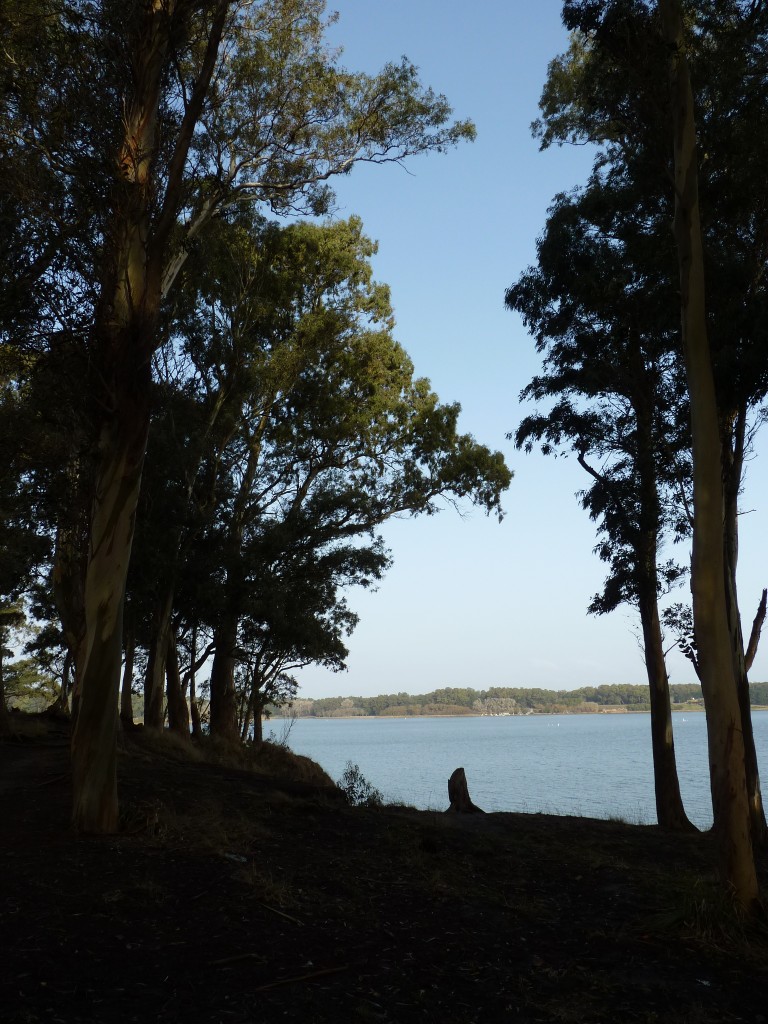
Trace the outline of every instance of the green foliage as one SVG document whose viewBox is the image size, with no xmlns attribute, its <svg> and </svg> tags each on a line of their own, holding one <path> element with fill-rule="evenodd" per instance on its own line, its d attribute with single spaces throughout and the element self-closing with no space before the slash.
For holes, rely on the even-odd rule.
<svg viewBox="0 0 768 1024">
<path fill-rule="evenodd" d="M 750 701 L 752 705 L 768 706 L 768 683 L 764 682 L 757 682 L 755 683 L 750 683 Z"/>
<path fill-rule="evenodd" d="M 517 446 L 529 452 L 538 445 L 545 454 L 573 455 L 589 476 L 589 487 L 579 494 L 582 505 L 599 527 L 598 554 L 610 566 L 603 590 L 592 599 L 590 612 L 608 613 L 622 603 L 641 604 L 676 585 L 685 569 L 657 555 L 664 533 L 677 541 L 688 533 L 690 523 L 677 502 L 689 476 L 689 445 L 681 368 L 676 349 L 679 321 L 674 284 L 674 256 L 667 226 L 671 213 L 664 180 L 634 166 L 605 173 L 596 167 L 586 188 L 555 198 L 543 236 L 537 241 L 537 265 L 528 269 L 506 293 L 507 307 L 521 314 L 543 358 L 543 369 L 523 390 L 520 398 L 540 405 L 522 420 L 514 435 Z"/>
<path fill-rule="evenodd" d="M 41 566 L 47 562 L 51 552 L 51 540 L 49 530 L 50 508 L 43 491 L 50 478 L 46 470 L 50 468 L 49 458 L 60 456 L 60 450 L 39 387 L 34 387 L 30 379 L 34 371 L 33 363 L 18 350 L 2 342 L 2 323 L 0 323 L 0 437 L 14 440 L 7 444 L 0 467 L 0 600 L 14 600 L 32 588 Z"/>
<path fill-rule="evenodd" d="M 539 688 L 496 687 L 480 690 L 469 688 L 446 688 L 420 695 L 404 693 L 366 697 L 301 698 L 294 701 L 291 713 L 299 717 L 348 717 L 352 712 L 368 716 L 405 717 L 424 715 L 466 714 L 587 713 L 606 708 L 623 708 L 629 711 L 649 711 L 650 697 L 648 685 L 613 684 L 567 690 L 547 690 Z M 670 684 L 670 695 L 673 706 L 694 702 L 702 704 L 701 684 Z M 751 704 L 768 706 L 768 683 L 751 683 L 750 688 Z"/>
<path fill-rule="evenodd" d="M 166 293 L 186 259 L 217 215 L 247 200 L 282 212 L 326 213 L 334 201 L 330 181 L 359 163 L 395 162 L 427 152 L 443 152 L 475 136 L 472 122 L 454 120 L 447 98 L 420 84 L 416 68 L 405 58 L 373 75 L 352 72 L 340 64 L 340 52 L 327 44 L 325 0 L 262 0 L 169 5 L 155 9 L 152 31 L 148 33 L 142 5 L 121 6 L 102 0 L 85 5 L 53 3 L 49 0 L 19 0 L 0 12 L 4 43 L 0 77 L 0 195 L 4 246 L 0 258 L 0 300 L 7 305 L 4 324 L 53 326 L 54 310 L 62 324 L 92 316 L 99 281 L 109 279 L 112 238 L 108 228 L 131 188 L 114 171 L 122 156 L 123 119 L 144 82 L 136 80 L 136 67 L 148 64 L 151 38 L 160 61 L 159 119 L 150 162 L 153 224 L 169 248 L 162 258 Z M 220 43 L 211 29 L 222 13 L 227 14 Z M 205 68 L 212 58 L 214 72 L 208 82 Z"/>
<path fill-rule="evenodd" d="M 372 282 L 368 259 L 375 249 L 356 221 L 322 228 L 298 224 L 284 231 L 260 221 L 253 209 L 322 214 L 332 205 L 331 179 L 361 163 L 384 163 L 448 149 L 475 136 L 471 122 L 455 120 L 445 97 L 422 85 L 415 67 L 405 58 L 372 75 L 348 71 L 324 36 L 329 21 L 324 0 L 228 0 L 154 5 L 21 0 L 0 10 L 0 229 L 0 435 L 21 437 L 21 423 L 46 418 L 42 381 L 61 428 L 47 432 L 48 451 L 30 446 L 0 470 L 0 597 L 22 592 L 47 572 L 55 535 L 57 563 L 52 575 L 70 654 L 82 636 L 84 568 L 101 426 L 127 414 L 119 395 L 126 380 L 141 381 L 127 404 L 144 412 L 150 359 L 157 350 L 153 442 L 143 479 L 156 490 L 144 496 L 135 551 L 145 556 L 131 574 L 133 629 L 145 642 L 160 590 L 177 576 L 194 543 L 202 540 L 198 562 L 182 582 L 178 624 L 210 620 L 224 580 L 231 601 L 255 579 L 244 637 L 264 663 L 263 633 L 271 635 L 261 686 L 308 659 L 339 668 L 346 653 L 343 639 L 357 620 L 336 595 L 341 585 L 375 583 L 389 561 L 373 528 L 394 511 L 433 511 L 436 496 L 452 488 L 498 511 L 499 484 L 509 477 L 501 458 L 469 442 L 454 429 L 459 407 L 439 405 L 427 385 L 412 381 L 409 360 L 392 339 L 387 289 Z M 374 464 L 392 464 L 403 467 L 373 499 Z M 131 237 L 141 249 L 139 281 L 122 274 Z M 400 451 L 378 442 L 390 419 L 400 432 Z M 38 474 L 47 506 L 42 516 L 32 500 Z M 105 341 L 125 313 L 128 339 Z M 146 140 L 123 136 L 136 121 L 150 128 Z M 199 577 L 205 572 L 212 582 L 206 608 Z M 33 375 L 38 392 L 31 402 L 22 386 Z M 290 494 L 284 488 L 294 465 L 302 468 Z M 323 480 L 310 479 L 319 460 Z"/>
<path fill-rule="evenodd" d="M 40 666 L 34 658 L 21 658 L 3 665 L 3 673 L 6 697 L 9 707 L 32 713 L 40 712 L 49 707 L 58 694 L 58 687 L 53 677 L 41 670 Z"/>
<path fill-rule="evenodd" d="M 763 4 L 745 4 L 738 0 L 706 0 L 685 6 L 690 25 L 687 48 L 696 99 L 696 122 L 699 159 L 699 195 L 706 256 L 708 327 L 721 415 L 745 402 L 753 407 L 764 399 L 768 385 L 768 365 L 763 339 L 767 305 L 764 281 L 765 252 L 758 226 L 765 217 L 767 199 L 758 186 L 768 151 L 768 115 L 764 98 L 768 89 L 765 54 L 768 37 L 768 11 Z M 565 0 L 564 21 L 576 33 L 570 50 L 556 61 L 544 92 L 539 130 L 543 143 L 592 142 L 600 147 L 594 171 L 606 188 L 631 180 L 646 195 L 641 234 L 658 236 L 658 254 L 670 249 L 669 219 L 672 198 L 665 170 L 671 158 L 668 119 L 667 53 L 654 6 L 638 0 L 619 0 L 598 4 L 588 0 Z M 640 323 L 656 311 L 646 291 L 639 292 L 648 307 Z"/>
<path fill-rule="evenodd" d="M 318 717 L 347 716 L 353 712 L 370 716 L 407 717 L 422 715 L 491 714 L 559 713 L 563 711 L 593 711 L 598 707 L 625 707 L 632 710 L 648 710 L 650 697 L 648 686 L 619 684 L 557 691 L 536 688 L 496 687 L 480 690 L 467 687 L 445 688 L 419 695 L 404 693 L 366 697 L 359 696 L 312 699 L 301 699 L 294 702 L 293 711 L 299 717 Z M 689 690 L 700 695 L 700 687 L 677 687 L 687 695 Z"/>
<path fill-rule="evenodd" d="M 666 608 L 662 614 L 662 623 L 666 631 L 670 633 L 682 654 L 689 660 L 698 676 L 699 672 L 697 653 L 697 647 L 694 630 L 692 607 L 678 602 Z"/>
<path fill-rule="evenodd" d="M 345 640 L 358 621 L 341 594 L 346 587 L 375 585 L 390 563 L 377 529 L 393 514 L 433 514 L 442 498 L 466 497 L 500 517 L 500 495 L 512 478 L 502 458 L 458 431 L 459 406 L 442 404 L 425 379 L 415 378 L 409 357 L 392 335 L 393 319 L 388 290 L 373 280 L 370 258 L 376 250 L 357 218 L 322 225 L 298 222 L 282 228 L 245 209 L 216 223 L 209 232 L 204 261 L 192 260 L 180 275 L 174 316 L 168 319 L 158 397 L 161 408 L 150 439 L 129 589 L 132 606 L 151 608 L 170 573 L 177 574 L 176 622 L 204 624 L 215 632 L 225 620 L 237 620 L 238 689 L 244 706 L 289 701 L 294 691 L 283 685 L 293 669 L 312 662 L 340 670 L 347 655 Z"/>
<path fill-rule="evenodd" d="M 348 801 L 352 806 L 365 807 L 380 807 L 383 803 L 383 794 L 371 784 L 361 772 L 359 765 L 348 760 L 343 774 L 336 784 L 345 793 Z"/>
</svg>

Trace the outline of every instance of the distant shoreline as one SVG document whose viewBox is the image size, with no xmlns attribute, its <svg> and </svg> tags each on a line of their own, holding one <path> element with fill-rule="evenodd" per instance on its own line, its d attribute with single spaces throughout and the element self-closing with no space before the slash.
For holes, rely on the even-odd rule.
<svg viewBox="0 0 768 1024">
<path fill-rule="evenodd" d="M 639 709 L 624 708 L 618 709 L 585 712 L 577 711 L 560 711 L 556 712 L 534 711 L 523 714 L 485 714 L 474 712 L 458 714 L 382 715 L 336 715 L 332 714 L 310 715 L 273 714 L 264 721 L 309 720 L 409 720 L 428 719 L 497 718 L 550 717 L 569 716 L 567 717 L 610 716 L 629 714 L 650 714 L 649 709 Z M 705 713 L 705 707 L 697 706 L 673 708 L 672 714 L 697 713 Z M 752 706 L 752 711 L 768 710 L 768 706 Z"/>
<path fill-rule="evenodd" d="M 511 717 L 593 714 L 647 714 L 652 712 L 649 686 L 619 683 L 565 690 L 548 690 L 536 687 L 442 687 L 427 693 L 413 694 L 402 692 L 367 695 L 357 694 L 316 697 L 303 696 L 300 691 L 278 706 L 267 704 L 265 714 L 283 718 L 364 718 Z M 705 710 L 701 686 L 697 684 L 670 684 L 668 700 L 675 714 Z M 750 703 L 753 708 L 768 707 L 768 682 L 750 684 Z"/>
</svg>

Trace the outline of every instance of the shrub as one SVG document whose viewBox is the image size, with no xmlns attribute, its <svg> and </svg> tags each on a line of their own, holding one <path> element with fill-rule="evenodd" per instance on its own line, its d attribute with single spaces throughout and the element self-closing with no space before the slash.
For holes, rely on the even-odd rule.
<svg viewBox="0 0 768 1024">
<path fill-rule="evenodd" d="M 345 794 L 349 803 L 353 806 L 372 807 L 378 807 L 383 804 L 383 794 L 369 782 L 362 773 L 360 767 L 348 760 L 343 774 L 337 784 Z"/>
</svg>

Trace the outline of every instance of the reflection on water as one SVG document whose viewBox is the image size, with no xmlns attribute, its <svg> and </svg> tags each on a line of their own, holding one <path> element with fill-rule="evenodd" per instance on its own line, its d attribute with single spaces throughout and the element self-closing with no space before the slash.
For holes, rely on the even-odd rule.
<svg viewBox="0 0 768 1024">
<path fill-rule="evenodd" d="M 407 803 L 422 809 L 447 807 L 447 780 L 455 767 L 464 766 L 473 800 L 487 811 L 524 811 L 620 818 L 635 823 L 656 822 L 651 753 L 650 716 L 646 714 L 386 719 L 301 719 L 293 723 L 288 740 L 291 749 L 314 759 L 338 780 L 348 760 L 358 764 L 365 777 L 391 801 Z M 705 714 L 688 712 L 673 714 L 676 750 L 682 795 L 688 815 L 700 828 L 710 827 L 712 819 L 707 766 Z M 762 768 L 768 763 L 768 712 L 753 713 L 758 758 Z M 283 725 L 278 719 L 270 727 L 279 737 Z"/>
</svg>

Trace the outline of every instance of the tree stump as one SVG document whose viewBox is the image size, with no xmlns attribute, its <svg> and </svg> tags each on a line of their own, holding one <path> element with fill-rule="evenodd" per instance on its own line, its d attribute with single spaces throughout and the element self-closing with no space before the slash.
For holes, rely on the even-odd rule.
<svg viewBox="0 0 768 1024">
<path fill-rule="evenodd" d="M 447 813 L 486 813 L 473 803 L 469 795 L 465 772 L 463 767 L 459 767 L 452 774 L 448 782 L 448 792 L 450 804 Z"/>
</svg>

